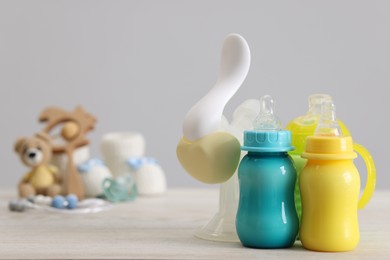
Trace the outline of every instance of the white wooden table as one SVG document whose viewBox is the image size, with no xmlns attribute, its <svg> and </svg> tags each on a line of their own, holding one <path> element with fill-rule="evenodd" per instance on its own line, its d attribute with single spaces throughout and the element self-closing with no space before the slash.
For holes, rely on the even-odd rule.
<svg viewBox="0 0 390 260">
<path fill-rule="evenodd" d="M 45 258 L 56 259 L 190 259 L 265 259 L 280 258 L 303 259 L 307 258 L 316 259 L 336 258 L 349 259 L 390 259 L 390 191 L 377 191 L 371 203 L 363 210 L 359 212 L 361 239 L 357 248 L 353 252 L 339 253 L 321 253 L 304 250 L 298 241 L 293 248 L 277 250 L 264 250 L 243 248 L 239 243 L 228 243 L 214 242 L 198 239 L 193 236 L 194 230 L 205 223 L 216 213 L 218 202 L 218 190 L 188 189 L 173 189 L 162 197 L 148 198 L 137 198 L 135 202 L 117 204 L 109 210 L 97 213 L 72 215 L 57 213 L 50 213 L 34 210 L 22 213 L 8 211 L 8 201 L 15 197 L 15 193 L 10 191 L 0 191 L 0 258 L 5 259 Z"/>
</svg>

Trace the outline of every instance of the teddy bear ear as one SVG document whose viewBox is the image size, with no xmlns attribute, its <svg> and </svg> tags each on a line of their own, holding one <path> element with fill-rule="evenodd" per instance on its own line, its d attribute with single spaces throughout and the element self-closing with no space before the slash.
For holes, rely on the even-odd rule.
<svg viewBox="0 0 390 260">
<path fill-rule="evenodd" d="M 25 139 L 24 137 L 20 137 L 22 138 L 18 138 L 14 145 L 14 148 L 15 152 L 19 153 L 24 143 Z"/>
<path fill-rule="evenodd" d="M 36 137 L 41 139 L 50 144 L 51 143 L 51 139 L 50 135 L 46 134 L 48 133 L 42 132 L 40 132 L 36 134 Z"/>
</svg>

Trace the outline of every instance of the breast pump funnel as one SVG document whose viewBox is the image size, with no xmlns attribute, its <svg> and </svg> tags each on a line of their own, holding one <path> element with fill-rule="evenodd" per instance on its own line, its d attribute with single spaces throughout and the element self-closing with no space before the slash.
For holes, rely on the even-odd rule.
<svg viewBox="0 0 390 260">
<path fill-rule="evenodd" d="M 218 211 L 210 221 L 204 226 L 196 230 L 194 234 L 196 237 L 207 240 L 223 242 L 239 242 L 239 239 L 236 230 L 235 222 L 238 205 L 239 192 L 237 172 L 235 172 L 233 176 L 226 182 L 220 185 L 219 196 L 219 207 Z"/>
<path fill-rule="evenodd" d="M 239 197 L 239 187 L 237 170 L 232 177 L 226 182 L 220 185 L 219 198 L 219 206 L 218 211 L 210 221 L 204 226 L 195 231 L 195 236 L 202 239 L 223 242 L 239 242 L 235 223 Z M 243 144 L 243 133 L 245 129 L 253 128 L 253 122 L 257 115 L 260 108 L 259 100 L 253 99 L 249 99 L 244 102 L 235 109 L 231 123 L 222 127 L 222 129 L 229 132 L 233 135 Z M 240 155 L 240 159 L 244 156 L 244 152 Z"/>
</svg>

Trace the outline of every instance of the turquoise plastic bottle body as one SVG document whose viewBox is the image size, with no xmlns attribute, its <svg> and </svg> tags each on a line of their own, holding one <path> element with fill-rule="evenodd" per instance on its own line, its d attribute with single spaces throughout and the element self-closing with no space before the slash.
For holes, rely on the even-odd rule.
<svg viewBox="0 0 390 260">
<path fill-rule="evenodd" d="M 294 190 L 296 179 L 296 171 L 291 157 L 285 152 L 248 152 L 239 165 L 238 173 L 240 188 L 240 194 L 239 205 L 236 220 L 236 227 L 239 238 L 243 245 L 247 247 L 260 248 L 283 248 L 292 246 L 296 238 L 299 228 L 299 224 L 294 202 Z"/>
</svg>

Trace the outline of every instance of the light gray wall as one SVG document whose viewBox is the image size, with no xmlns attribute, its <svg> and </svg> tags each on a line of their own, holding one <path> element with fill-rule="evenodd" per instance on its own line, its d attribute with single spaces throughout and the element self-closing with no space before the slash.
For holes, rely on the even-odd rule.
<svg viewBox="0 0 390 260">
<path fill-rule="evenodd" d="M 376 162 L 378 173 L 378 188 L 390 188 L 390 175 L 386 169 L 386 161 L 389 157 L 389 138 L 387 134 L 389 128 L 390 42 L 390 1 L 197 1 L 0 1 L 0 134 L 1 187 L 13 187 L 26 170 L 13 151 L 13 143 L 18 136 L 31 135 L 42 127 L 36 120 L 42 108 L 52 105 L 70 109 L 79 104 L 98 117 L 97 129 L 90 135 L 94 155 L 99 157 L 99 140 L 103 133 L 118 130 L 133 130 L 143 133 L 147 142 L 147 154 L 156 157 L 164 167 L 170 186 L 208 186 L 199 183 L 187 175 L 176 160 L 175 149 L 181 134 L 181 122 L 188 109 L 213 86 L 217 76 L 220 46 L 226 34 L 233 32 L 240 33 L 248 40 L 252 54 L 252 64 L 247 80 L 225 109 L 229 118 L 235 107 L 247 98 L 258 98 L 265 94 L 273 94 L 276 104 L 276 111 L 284 123 L 306 111 L 308 95 L 319 92 L 330 93 L 335 99 L 339 116 L 349 127 L 355 140 L 369 148 Z M 364 174 L 363 164 L 358 160 L 359 167 Z"/>
</svg>

